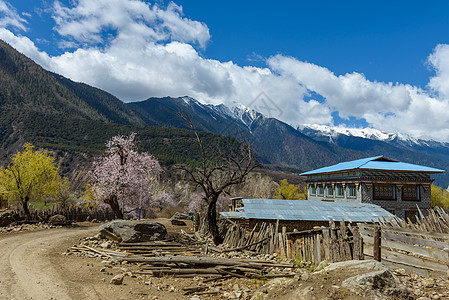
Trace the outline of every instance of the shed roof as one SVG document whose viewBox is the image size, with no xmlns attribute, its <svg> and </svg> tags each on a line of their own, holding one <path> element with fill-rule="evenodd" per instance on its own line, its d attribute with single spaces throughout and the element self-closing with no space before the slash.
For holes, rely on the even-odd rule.
<svg viewBox="0 0 449 300">
<path fill-rule="evenodd" d="M 302 173 L 299 175 L 311 175 L 323 173 L 330 173 L 350 170 L 359 169 L 370 169 L 374 170 L 395 171 L 406 171 L 417 172 L 436 173 L 440 173 L 444 172 L 444 170 L 413 164 L 408 163 L 400 162 L 387 158 L 383 156 L 376 156 L 374 157 L 366 158 L 352 161 L 344 162 L 334 165 Z"/>
<path fill-rule="evenodd" d="M 376 221 L 380 218 L 395 217 L 384 209 L 377 205 L 365 203 L 347 202 L 336 202 L 305 200 L 289 200 L 267 199 L 242 199 L 243 207 L 237 208 L 237 212 L 221 212 L 222 216 L 233 218 L 239 218 L 281 220 L 323 221 L 329 221 L 330 218 L 336 221 L 365 222 L 369 222 Z"/>
</svg>

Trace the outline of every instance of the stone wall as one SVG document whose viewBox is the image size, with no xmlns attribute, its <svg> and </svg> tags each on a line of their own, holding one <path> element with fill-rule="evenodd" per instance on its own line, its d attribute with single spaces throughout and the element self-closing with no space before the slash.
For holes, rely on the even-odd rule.
<svg viewBox="0 0 449 300">
<path fill-rule="evenodd" d="M 402 200 L 402 188 L 396 186 L 396 200 L 374 200 L 373 193 L 373 186 L 370 187 L 365 184 L 361 184 L 361 194 L 363 198 L 363 202 L 368 203 L 376 204 L 389 211 L 394 213 L 397 216 L 401 218 L 409 217 L 417 212 L 417 206 L 421 209 L 431 209 L 431 197 L 430 186 L 426 189 L 421 185 L 419 185 L 420 193 L 420 201 Z"/>
</svg>

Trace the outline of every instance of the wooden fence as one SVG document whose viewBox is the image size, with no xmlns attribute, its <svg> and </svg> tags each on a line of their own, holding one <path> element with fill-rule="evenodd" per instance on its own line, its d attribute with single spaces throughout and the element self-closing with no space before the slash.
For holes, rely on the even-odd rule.
<svg viewBox="0 0 449 300">
<path fill-rule="evenodd" d="M 411 273 L 416 273 L 422 276 L 432 276 L 446 278 L 449 274 L 448 270 L 449 258 L 449 214 L 441 208 L 435 208 L 424 214 L 418 209 L 419 215 L 415 222 L 395 218 L 381 220 L 378 224 L 357 223 L 359 224 L 348 224 L 344 222 L 336 224 L 331 220 L 328 227 L 316 227 L 312 229 L 298 232 L 286 232 L 286 227 L 279 227 L 279 220 L 276 224 L 268 223 L 256 224 L 252 230 L 248 230 L 230 220 L 221 220 L 221 231 L 225 236 L 223 245 L 224 251 L 247 250 L 259 253 L 270 254 L 278 253 L 283 258 L 294 258 L 318 264 L 324 260 L 332 262 L 356 259 L 376 259 L 389 266 L 396 268 L 402 268 Z"/>
<path fill-rule="evenodd" d="M 59 208 L 54 206 L 48 209 L 30 209 L 31 216 L 31 220 L 36 222 L 41 221 L 46 221 L 49 217 L 57 214 L 64 215 L 68 221 L 76 222 L 80 222 L 88 220 L 93 220 L 102 221 L 113 220 L 115 216 L 111 209 L 104 209 L 85 207 L 79 207 Z M 25 219 L 25 215 L 23 210 L 18 210 L 20 220 L 21 219 Z"/>
<path fill-rule="evenodd" d="M 272 254 L 277 253 L 283 258 L 294 258 L 312 262 L 318 264 L 324 260 L 332 262 L 344 260 L 358 259 L 362 259 L 362 242 L 356 226 L 348 226 L 342 221 L 338 227 L 332 220 L 327 227 L 321 227 L 299 232 L 291 232 L 287 233 L 286 227 L 280 227 L 278 221 L 276 224 L 266 223 L 256 224 L 250 232 L 238 224 L 232 223 L 229 227 L 226 233 L 223 244 L 225 251 L 242 250 L 246 250 L 264 254 Z"/>
<path fill-rule="evenodd" d="M 380 243 L 375 246 L 374 234 L 376 226 L 365 224 L 358 224 L 364 245 L 363 250 L 365 257 L 370 258 L 374 258 L 374 253 L 378 246 L 377 253 L 379 251 L 380 261 L 386 265 L 397 268 L 403 268 L 410 272 L 416 273 L 423 276 L 429 276 L 429 275 L 447 278 L 449 255 L 448 257 L 449 245 L 449 234 L 435 233 L 406 228 L 400 228 L 389 226 L 377 226 L 380 231 Z"/>
<path fill-rule="evenodd" d="M 340 222 L 338 228 L 335 223 L 331 220 L 328 227 L 321 227 L 299 232 L 292 232 L 288 234 L 289 238 L 288 241 L 291 245 L 292 250 L 288 257 L 293 258 L 297 258 L 317 264 L 325 260 L 331 262 L 342 261 L 362 258 L 362 242 L 357 227 L 349 225 L 347 226 L 345 222 Z"/>
</svg>

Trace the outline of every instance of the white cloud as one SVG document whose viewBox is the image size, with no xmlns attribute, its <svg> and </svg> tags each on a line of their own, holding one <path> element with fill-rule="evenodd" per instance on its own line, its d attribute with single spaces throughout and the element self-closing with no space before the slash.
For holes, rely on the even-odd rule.
<svg viewBox="0 0 449 300">
<path fill-rule="evenodd" d="M 53 17 L 56 24 L 55 29 L 64 39 L 59 42 L 62 49 L 75 49 L 56 56 L 50 56 L 37 48 L 28 37 L 15 35 L 7 29 L 0 27 L 0 37 L 47 69 L 63 75 L 77 81 L 81 81 L 105 90 L 125 101 L 135 101 L 154 96 L 158 97 L 169 96 L 176 97 L 188 95 L 206 103 L 233 105 L 235 101 L 249 106 L 262 92 L 281 110 L 280 119 L 294 125 L 318 123 L 332 125 L 333 121 L 332 114 L 336 112 L 345 119 L 351 116 L 365 120 L 376 129 L 392 132 L 399 132 L 419 137 L 449 140 L 449 52 L 449 45 L 438 45 L 429 58 L 429 65 L 437 72 L 429 81 L 429 90 L 424 90 L 405 84 L 396 84 L 370 81 L 363 74 L 357 73 L 338 75 L 325 68 L 290 57 L 277 55 L 267 59 L 267 68 L 240 66 L 232 62 L 223 62 L 202 57 L 194 47 L 206 47 L 210 37 L 208 26 L 203 23 L 183 17 L 182 7 L 171 2 L 166 8 L 136 0 L 77 0 L 72 7 L 67 7 L 56 1 L 53 6 Z M 325 100 L 308 99 L 311 91 L 321 95 Z"/>
<path fill-rule="evenodd" d="M 360 119 L 364 119 L 375 128 L 390 132 L 399 132 L 422 138 L 430 138 L 447 141 L 449 140 L 449 118 L 447 114 L 449 110 L 449 45 L 439 45 L 430 57 L 429 61 L 436 71 L 436 76 L 431 79 L 429 85 L 437 94 L 405 84 L 397 84 L 368 81 L 363 74 L 357 73 L 346 74 L 337 76 L 328 69 L 309 63 L 299 61 L 294 58 L 279 55 L 272 57 L 268 60 L 268 66 L 282 76 L 286 76 L 294 78 L 308 89 L 323 96 L 326 101 L 320 106 L 324 109 L 331 108 L 329 112 L 336 111 L 341 117 L 346 118 L 353 116 Z"/>
<path fill-rule="evenodd" d="M 142 42 L 175 41 L 186 43 L 196 43 L 204 48 L 210 38 L 208 27 L 203 23 L 183 17 L 182 7 L 171 2 L 166 8 L 136 0 L 78 0 L 73 7 L 66 7 L 58 1 L 54 2 L 53 18 L 57 24 L 55 28 L 60 35 L 78 42 L 82 45 L 89 45 L 106 42 L 105 32 L 121 40 Z"/>
<path fill-rule="evenodd" d="M 25 19 L 23 19 L 9 3 L 3 0 L 0 0 L 0 27 L 12 27 L 25 31 L 27 30 L 26 26 L 27 22 Z"/>
</svg>

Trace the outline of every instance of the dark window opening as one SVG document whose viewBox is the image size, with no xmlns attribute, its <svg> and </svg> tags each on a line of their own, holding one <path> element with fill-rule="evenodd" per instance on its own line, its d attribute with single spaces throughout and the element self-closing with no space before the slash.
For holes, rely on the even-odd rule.
<svg viewBox="0 0 449 300">
<path fill-rule="evenodd" d="M 373 194 L 374 200 L 394 200 L 396 199 L 395 186 L 396 185 L 390 184 L 375 184 L 374 187 Z"/>
</svg>

